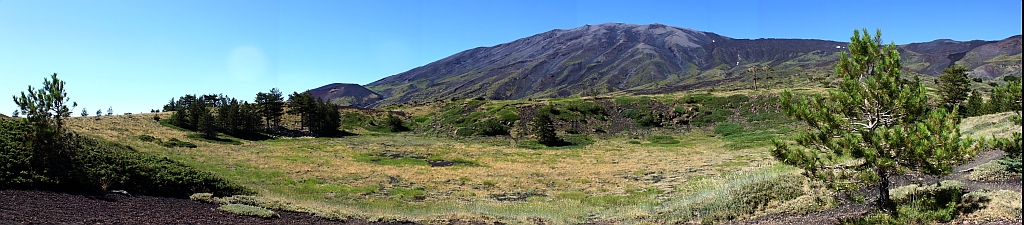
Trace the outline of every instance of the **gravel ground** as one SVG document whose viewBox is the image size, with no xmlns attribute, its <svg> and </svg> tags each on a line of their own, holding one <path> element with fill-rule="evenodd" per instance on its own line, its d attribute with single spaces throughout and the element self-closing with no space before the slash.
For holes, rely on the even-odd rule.
<svg viewBox="0 0 1024 225">
<path fill-rule="evenodd" d="M 240 216 L 217 210 L 218 205 L 182 199 L 144 196 L 129 196 L 111 193 L 96 195 L 89 195 L 29 190 L 9 190 L 0 190 L 0 224 L 343 224 L 342 222 L 327 220 L 307 213 L 278 212 L 282 218 L 263 219 L 254 217 Z M 359 224 L 359 221 L 353 221 L 349 224 Z"/>
</svg>

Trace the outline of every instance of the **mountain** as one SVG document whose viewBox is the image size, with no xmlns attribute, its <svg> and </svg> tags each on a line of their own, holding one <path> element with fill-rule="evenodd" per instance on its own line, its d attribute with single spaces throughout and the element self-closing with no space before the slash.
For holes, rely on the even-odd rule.
<svg viewBox="0 0 1024 225">
<path fill-rule="evenodd" d="M 317 97 L 330 100 L 333 103 L 344 106 L 349 106 L 366 107 L 371 105 L 381 99 L 380 95 L 358 84 L 336 83 L 327 85 L 307 91 L 315 97 Z"/>
<path fill-rule="evenodd" d="M 558 29 L 490 47 L 473 48 L 425 65 L 368 84 L 367 88 L 376 91 L 383 99 L 370 105 L 385 105 L 416 101 L 429 101 L 453 98 L 517 99 L 590 95 L 620 91 L 675 89 L 689 89 L 720 84 L 724 82 L 745 82 L 752 79 L 746 68 L 768 65 L 775 69 L 773 76 L 795 80 L 798 75 L 817 74 L 828 74 L 847 43 L 833 41 L 801 39 L 736 39 L 714 33 L 657 24 L 642 25 L 615 23 L 606 23 L 564 30 Z M 898 46 L 908 72 L 936 76 L 944 68 L 952 64 L 968 66 L 978 76 L 993 78 L 1005 74 L 1020 73 L 1020 61 L 1021 44 L 1019 35 L 1000 41 L 966 41 L 939 40 Z"/>
</svg>

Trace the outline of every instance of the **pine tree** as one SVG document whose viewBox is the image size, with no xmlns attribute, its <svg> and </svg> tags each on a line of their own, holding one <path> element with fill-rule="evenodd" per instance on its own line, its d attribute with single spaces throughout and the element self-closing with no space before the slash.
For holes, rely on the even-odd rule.
<svg viewBox="0 0 1024 225">
<path fill-rule="evenodd" d="M 970 95 L 967 100 L 963 109 L 967 117 L 974 116 L 978 116 L 982 115 L 983 110 L 983 105 L 984 103 L 980 93 L 976 90 L 972 90 Z"/>
<path fill-rule="evenodd" d="M 98 117 L 102 116 L 102 111 L 98 109 L 96 113 L 95 112 L 96 117 Z"/>
<path fill-rule="evenodd" d="M 89 116 L 88 115 L 88 112 L 86 108 L 83 107 L 82 111 L 80 115 L 80 116 L 85 117 Z"/>
<path fill-rule="evenodd" d="M 209 139 L 216 139 L 216 130 L 217 128 L 215 119 L 213 115 L 207 110 L 203 110 L 198 113 L 198 121 L 197 127 L 202 137 Z M 202 108 L 205 109 L 205 107 Z"/>
<path fill-rule="evenodd" d="M 269 93 L 265 93 L 261 92 L 257 94 L 255 102 L 258 106 L 258 112 L 260 116 L 264 118 L 265 123 L 267 127 L 275 126 L 279 126 L 281 118 L 284 113 L 283 109 L 284 103 L 282 93 L 276 88 L 272 88 Z"/>
<path fill-rule="evenodd" d="M 68 107 L 70 102 L 71 108 L 77 107 L 77 102 L 71 102 L 64 88 L 65 82 L 57 78 L 57 74 L 53 73 L 49 79 L 44 78 L 43 87 L 40 89 L 35 89 L 29 85 L 27 92 L 21 92 L 20 96 L 12 96 L 13 100 L 20 110 L 20 113 L 26 115 L 26 118 L 35 126 L 38 139 L 44 142 L 40 143 L 47 147 L 51 147 L 59 151 L 64 149 L 65 139 L 64 120 L 71 115 L 72 110 Z M 54 141 L 54 143 L 47 143 L 45 142 Z"/>
<path fill-rule="evenodd" d="M 113 112 L 112 107 L 109 107 L 107 111 L 107 116 L 109 116 L 113 115 Z"/>
<path fill-rule="evenodd" d="M 941 97 L 941 103 L 948 110 L 953 110 L 953 107 L 959 105 L 968 98 L 968 94 L 970 91 L 970 80 L 967 75 L 967 69 L 961 66 L 952 66 L 943 70 L 943 74 L 938 77 L 938 92 Z"/>
<path fill-rule="evenodd" d="M 532 122 L 533 131 L 537 137 L 538 143 L 548 146 L 555 146 L 560 145 L 563 141 L 557 137 L 552 119 L 551 118 L 553 115 L 551 111 L 554 110 L 549 106 L 545 106 L 541 107 L 535 115 Z"/>
<path fill-rule="evenodd" d="M 310 127 L 311 118 L 316 109 L 316 104 L 315 100 L 312 95 L 308 92 L 298 93 L 293 91 L 293 94 L 289 95 L 288 112 L 289 114 L 298 115 L 300 118 L 300 126 L 308 128 Z"/>
<path fill-rule="evenodd" d="M 895 206 L 889 197 L 890 176 L 906 170 L 914 170 L 927 174 L 948 174 L 956 164 L 965 161 L 977 152 L 969 141 L 961 141 L 958 125 L 959 118 L 945 109 L 930 110 L 927 105 L 928 97 L 918 79 L 910 80 L 902 79 L 899 54 L 894 44 L 881 46 L 880 29 L 873 38 L 864 28 L 863 34 L 855 30 L 849 46 L 849 55 L 843 53 L 833 71 L 843 79 L 837 90 L 830 90 L 827 98 L 818 94 L 808 97 L 796 97 L 788 90 L 783 92 L 781 103 L 787 115 L 807 124 L 811 130 L 796 136 L 797 147 L 777 140 L 771 154 L 780 161 L 803 169 L 806 176 L 827 182 L 833 188 L 849 188 L 850 184 L 870 182 L 877 183 L 879 195 L 877 206 L 885 212 L 896 216 Z"/>
</svg>

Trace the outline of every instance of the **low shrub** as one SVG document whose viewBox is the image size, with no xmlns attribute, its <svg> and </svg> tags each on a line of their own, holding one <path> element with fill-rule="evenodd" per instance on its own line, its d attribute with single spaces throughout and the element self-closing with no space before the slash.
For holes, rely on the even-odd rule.
<svg viewBox="0 0 1024 225">
<path fill-rule="evenodd" d="M 179 147 L 192 148 L 196 148 L 198 147 L 194 144 L 190 142 L 181 141 L 175 138 L 172 138 L 167 141 L 160 144 L 162 145 L 162 146 L 170 148 Z"/>
<path fill-rule="evenodd" d="M 509 135 L 509 130 L 510 128 L 506 126 L 497 120 L 498 119 L 487 119 L 477 123 L 472 126 L 471 129 L 474 130 L 476 135 L 486 136 L 490 136 Z"/>
<path fill-rule="evenodd" d="M 980 181 L 1008 180 L 1015 178 L 1019 176 L 1019 174 L 1015 174 L 1008 169 L 1006 165 L 999 161 L 990 161 L 990 162 L 980 165 L 974 168 L 966 177 L 971 180 Z"/>
<path fill-rule="evenodd" d="M 899 187 L 895 189 L 889 190 L 891 199 L 897 204 L 897 213 L 899 216 L 895 218 L 887 214 L 881 212 L 877 212 L 860 218 L 853 218 L 842 221 L 842 224 L 928 224 L 938 222 L 948 222 L 957 216 L 959 212 L 958 204 L 960 203 L 963 195 L 963 183 L 958 181 L 950 180 L 946 180 L 934 185 L 920 186 L 915 184 Z"/>
<path fill-rule="evenodd" d="M 210 173 L 197 170 L 164 157 L 158 157 L 137 151 L 129 146 L 101 141 L 72 134 L 66 135 L 68 142 L 66 148 L 60 152 L 35 146 L 29 141 L 33 136 L 33 128 L 25 121 L 0 121 L 0 145 L 5 150 L 0 152 L 0 181 L 0 186 L 19 188 L 38 188 L 43 189 L 85 191 L 125 190 L 133 194 L 176 197 L 186 197 L 193 193 L 206 192 L 218 195 L 226 195 L 252 192 L 244 187 L 229 182 Z"/>
<path fill-rule="evenodd" d="M 158 143 L 163 142 L 158 138 L 156 138 L 152 136 L 148 135 L 139 135 L 138 138 L 143 141 L 148 142 L 156 142 Z"/>
<path fill-rule="evenodd" d="M 280 217 L 280 215 L 270 210 L 263 208 L 254 206 L 239 204 L 228 204 L 220 207 L 217 209 L 224 211 L 232 213 L 238 215 L 249 216 L 253 216 L 263 218 L 271 218 Z"/>
<path fill-rule="evenodd" d="M 625 109 L 627 110 L 623 110 L 620 114 L 622 117 L 634 119 L 639 118 L 640 114 L 640 111 L 636 109 Z"/>
</svg>

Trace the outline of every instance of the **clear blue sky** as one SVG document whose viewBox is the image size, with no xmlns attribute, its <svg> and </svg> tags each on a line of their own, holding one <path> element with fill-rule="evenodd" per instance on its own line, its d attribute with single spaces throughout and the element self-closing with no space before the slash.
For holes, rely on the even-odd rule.
<svg viewBox="0 0 1024 225">
<path fill-rule="evenodd" d="M 17 108 L 9 97 L 27 89 L 28 85 L 39 87 L 45 77 L 55 72 L 66 81 L 69 97 L 79 103 L 76 116 L 84 106 L 92 113 L 112 107 L 117 114 L 158 109 L 171 98 L 187 94 L 220 93 L 251 101 L 256 93 L 276 87 L 287 93 L 305 90 L 336 82 L 364 84 L 420 66 L 470 48 L 496 45 L 550 30 L 610 22 L 641 24 L 658 23 L 716 33 L 734 38 L 802 38 L 847 41 L 855 28 L 882 29 L 885 42 L 905 43 L 930 41 L 936 39 L 973 40 L 998 40 L 1021 33 L 1021 1 L 608 1 L 274 1 L 190 1 L 86 1 L 0 0 L 0 113 L 8 115 Z"/>
</svg>

